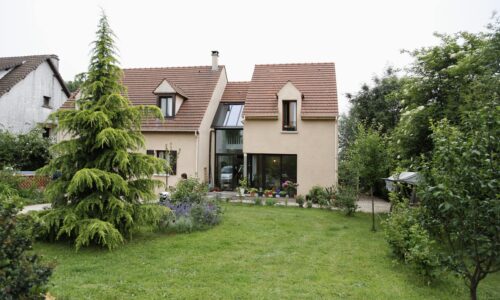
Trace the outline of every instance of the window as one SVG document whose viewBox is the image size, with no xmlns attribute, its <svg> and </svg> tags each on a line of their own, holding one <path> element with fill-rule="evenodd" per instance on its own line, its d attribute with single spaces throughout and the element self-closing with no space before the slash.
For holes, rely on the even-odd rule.
<svg viewBox="0 0 500 300">
<path fill-rule="evenodd" d="M 159 104 L 160 110 L 161 110 L 164 117 L 174 117 L 175 115 L 175 101 L 173 96 L 161 96 L 159 99 Z"/>
<path fill-rule="evenodd" d="M 148 150 L 147 149 L 146 154 L 150 156 L 154 156 L 154 150 Z"/>
<path fill-rule="evenodd" d="M 164 150 L 157 150 L 156 152 L 156 156 L 167 161 L 167 165 L 171 168 L 171 173 L 170 171 L 169 175 L 176 175 L 177 163 L 177 151 L 168 151 L 168 152 Z"/>
<path fill-rule="evenodd" d="M 244 104 L 236 104 L 220 103 L 219 107 L 211 127 L 218 128 L 239 128 L 243 127 L 242 118 L 243 120 L 242 112 L 243 114 Z"/>
<path fill-rule="evenodd" d="M 45 96 L 43 98 L 43 107 L 51 108 L 50 107 L 50 103 L 51 97 Z"/>
<path fill-rule="evenodd" d="M 296 131 L 297 129 L 297 101 L 283 101 L 283 131 Z"/>
<path fill-rule="evenodd" d="M 266 189 L 273 188 L 280 189 L 283 183 L 288 180 L 295 182 L 297 181 L 297 155 L 283 154 L 248 154 L 247 167 L 247 175 L 250 181 L 250 185 L 253 187 Z"/>
<path fill-rule="evenodd" d="M 46 127 L 44 129 L 43 127 L 42 137 L 45 138 L 49 138 L 50 136 L 50 128 Z"/>
</svg>

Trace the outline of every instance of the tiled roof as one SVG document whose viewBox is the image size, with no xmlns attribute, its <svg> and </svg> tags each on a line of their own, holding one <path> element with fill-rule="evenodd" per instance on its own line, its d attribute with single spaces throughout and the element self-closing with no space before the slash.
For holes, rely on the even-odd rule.
<svg viewBox="0 0 500 300">
<path fill-rule="evenodd" d="M 256 65 L 253 73 L 252 80 L 248 88 L 244 112 L 245 118 L 276 118 L 278 114 L 278 103 L 276 95 L 283 86 L 289 81 L 303 94 L 301 118 L 335 118 L 338 114 L 337 92 L 334 63 L 307 63 L 305 64 L 284 64 Z"/>
<path fill-rule="evenodd" d="M 244 102 L 246 98 L 247 94 L 248 87 L 250 84 L 250 82 L 228 82 L 225 88 L 225 90 L 221 99 L 222 102 Z"/>
<path fill-rule="evenodd" d="M 69 92 L 63 80 L 56 67 L 50 59 L 57 59 L 57 55 L 34 55 L 32 56 L 6 57 L 0 57 L 0 70 L 12 68 L 4 77 L 0 78 L 0 96 L 6 93 L 19 82 L 23 79 L 45 61 L 47 61 L 67 96 L 69 96 Z"/>
<path fill-rule="evenodd" d="M 124 69 L 124 73 L 123 82 L 127 89 L 129 98 L 134 105 L 157 105 L 157 96 L 152 93 L 159 84 L 165 79 L 181 90 L 187 99 L 183 103 L 174 118 L 165 119 L 165 121 L 155 120 L 151 119 L 143 121 L 142 128 L 143 131 L 194 131 L 198 129 L 200 125 L 224 66 L 219 66 L 218 71 L 212 71 L 210 66 L 199 66 L 195 67 L 184 67 L 150 68 Z"/>
<path fill-rule="evenodd" d="M 196 66 L 193 67 L 140 68 L 128 69 L 123 69 L 123 83 L 127 90 L 129 100 L 135 105 L 157 105 L 157 96 L 153 93 L 160 83 L 166 80 L 180 94 L 186 99 L 181 106 L 174 118 L 167 118 L 163 121 L 152 119 L 143 120 L 142 125 L 142 131 L 193 131 L 198 130 L 216 85 L 220 77 L 221 72 L 224 67 L 220 66 L 218 71 L 212 71 L 210 66 Z M 74 109 L 75 101 L 76 92 L 63 104 L 62 109 Z"/>
</svg>

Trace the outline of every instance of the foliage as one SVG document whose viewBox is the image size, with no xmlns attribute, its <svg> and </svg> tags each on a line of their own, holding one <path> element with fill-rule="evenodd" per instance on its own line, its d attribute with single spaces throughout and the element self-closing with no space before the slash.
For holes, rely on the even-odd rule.
<svg viewBox="0 0 500 300">
<path fill-rule="evenodd" d="M 452 125 L 460 125 L 462 121 L 461 112 L 470 110 L 471 103 L 470 98 L 477 91 L 481 95 L 498 93 L 498 74 L 500 67 L 499 27 L 500 23 L 498 17 L 487 27 L 487 31 L 474 34 L 466 32 L 460 32 L 452 35 L 435 34 L 442 42 L 438 45 L 407 52 L 413 56 L 414 61 L 408 70 L 410 75 L 399 94 L 402 104 L 402 114 L 407 119 L 399 123 L 391 139 L 391 149 L 396 160 L 393 165 L 408 168 L 415 168 L 419 166 L 422 156 L 431 157 L 434 146 L 431 137 L 432 132 L 430 120 L 436 122 L 446 118 Z"/>
<path fill-rule="evenodd" d="M 288 180 L 282 184 L 283 191 L 285 192 L 285 195 L 290 195 L 288 196 L 292 197 L 296 194 L 297 190 L 298 184 L 292 181 Z M 281 197 L 281 192 L 280 195 Z"/>
<path fill-rule="evenodd" d="M 307 208 L 312 208 L 313 206 L 313 204 L 311 200 L 307 200 L 306 202 Z"/>
<path fill-rule="evenodd" d="M 413 265 L 422 276 L 429 282 L 437 277 L 440 273 L 440 262 L 435 243 L 430 236 L 429 232 L 421 225 L 421 209 L 409 207 L 407 200 L 399 202 L 396 202 L 390 215 L 383 223 L 386 238 L 394 255 L 400 260 Z"/>
<path fill-rule="evenodd" d="M 296 202 L 299 206 L 300 207 L 302 208 L 305 201 L 305 199 L 303 195 L 298 195 L 296 198 Z"/>
<path fill-rule="evenodd" d="M 0 233 L 0 299 L 45 299 L 44 295 L 47 289 L 46 285 L 52 273 L 52 267 L 41 264 L 39 255 L 34 254 L 27 254 L 26 252 L 32 250 L 32 236 L 30 220 L 28 216 L 22 216 L 18 215 L 19 209 L 15 199 L 4 194 L 0 194 L 0 224 L 1 228 Z"/>
<path fill-rule="evenodd" d="M 254 200 L 254 204 L 258 206 L 262 206 L 263 204 L 262 198 L 260 197 L 255 197 Z"/>
<path fill-rule="evenodd" d="M 266 206 L 274 206 L 276 204 L 276 200 L 273 198 L 266 198 L 265 203 Z"/>
<path fill-rule="evenodd" d="M 80 73 L 75 75 L 74 80 L 65 82 L 67 87 L 68 87 L 69 91 L 73 93 L 74 92 L 78 91 L 82 85 L 86 80 L 86 73 Z"/>
<path fill-rule="evenodd" d="M 330 204 L 330 200 L 328 194 L 325 189 L 326 188 L 320 187 L 322 186 L 314 185 L 309 191 L 306 197 L 310 201 L 315 204 L 318 204 L 323 207 L 323 206 L 327 206 Z"/>
<path fill-rule="evenodd" d="M 193 221 L 194 228 L 200 230 L 206 229 L 214 226 L 220 223 L 221 219 L 222 209 L 218 204 L 208 201 L 207 202 L 193 204 L 191 211 L 191 217 Z"/>
<path fill-rule="evenodd" d="M 152 175 L 163 171 L 163 164 L 161 160 L 143 153 L 139 153 L 144 146 L 144 138 L 140 131 L 141 121 L 144 117 L 161 117 L 161 113 L 156 106 L 133 106 L 125 96 L 125 90 L 121 83 L 122 74 L 115 56 L 114 36 L 104 13 L 99 22 L 96 40 L 93 44 L 89 69 L 81 86 L 81 97 L 77 101 L 77 110 L 59 110 L 50 117 L 58 123 L 58 129 L 72 138 L 61 142 L 52 147 L 56 155 L 47 166 L 41 170 L 41 174 L 50 175 L 60 171 L 61 176 L 50 183 L 46 190 L 46 195 L 54 207 L 51 211 L 42 213 L 41 218 L 46 238 L 67 239 L 75 243 L 77 249 L 94 243 L 112 249 L 121 244 L 125 239 L 130 238 L 133 230 L 136 226 L 159 224 L 170 214 L 166 207 L 143 207 L 141 201 L 146 202 L 157 198 L 153 188 L 161 186 L 161 182 L 151 179 Z"/>
<path fill-rule="evenodd" d="M 33 171 L 38 169 L 47 164 L 51 157 L 49 149 L 52 144 L 52 140 L 47 138 L 43 138 L 41 130 L 36 128 L 28 132 L 16 135 L 6 131 L 0 130 L 0 169 L 8 167 L 24 171 Z"/>
<path fill-rule="evenodd" d="M 4 169 L 0 171 L 0 195 L 3 195 L 13 197 L 13 196 L 18 197 L 20 202 L 25 205 L 30 204 L 44 203 L 45 201 L 43 191 L 39 190 L 36 186 L 32 186 L 28 188 L 21 188 L 20 185 L 23 181 L 23 177 L 15 174 L 15 172 L 11 169 Z"/>
<path fill-rule="evenodd" d="M 357 203 L 357 191 L 355 187 L 349 186 L 339 186 L 336 192 L 335 203 L 334 201 L 335 206 L 342 210 L 347 216 L 353 216 L 356 211 L 358 207 L 356 201 Z"/>
<path fill-rule="evenodd" d="M 193 222 L 191 217 L 182 216 L 178 218 L 177 218 L 172 222 L 171 229 L 176 232 L 179 233 L 191 233 L 193 230 Z"/>
<path fill-rule="evenodd" d="M 198 179 L 194 178 L 189 178 L 184 180 L 180 180 L 177 184 L 171 197 L 172 202 L 182 202 L 197 203 L 201 203 L 206 195 L 208 191 L 208 187 L 206 184 L 200 183 Z"/>
<path fill-rule="evenodd" d="M 422 204 L 425 208 L 425 226 L 443 247 L 441 249 L 442 255 L 447 258 L 444 263 L 452 270 L 464 278 L 470 289 L 471 298 L 475 299 L 479 282 L 489 274 L 500 270 L 500 236 L 499 161 L 500 145 L 497 140 L 500 135 L 500 113 L 497 93 L 490 97 L 483 98 L 481 85 L 471 99 L 475 101 L 476 109 L 464 114 L 462 129 L 453 126 L 446 119 L 432 125 L 434 149 L 431 161 L 424 171 L 425 181 L 421 195 Z"/>
<path fill-rule="evenodd" d="M 355 123 L 360 123 L 364 124 L 368 127 L 381 127 L 382 133 L 390 132 L 396 125 L 399 119 L 401 105 L 399 99 L 399 94 L 405 80 L 397 76 L 397 71 L 390 67 L 385 70 L 385 72 L 382 77 L 374 76 L 373 81 L 374 87 L 370 87 L 366 84 L 363 84 L 360 91 L 356 95 L 346 94 L 352 106 L 350 111 L 350 115 L 355 121 Z"/>
</svg>

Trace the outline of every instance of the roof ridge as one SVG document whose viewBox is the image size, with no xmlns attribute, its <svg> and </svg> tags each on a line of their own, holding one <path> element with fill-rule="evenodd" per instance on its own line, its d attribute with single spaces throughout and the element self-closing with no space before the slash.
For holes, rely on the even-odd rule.
<svg viewBox="0 0 500 300">
<path fill-rule="evenodd" d="M 267 64 L 255 64 L 255 66 L 284 66 L 289 65 L 293 66 L 298 65 L 323 65 L 328 64 L 335 65 L 335 63 L 333 62 L 306 62 L 302 63 L 285 63 Z"/>
<path fill-rule="evenodd" d="M 161 69 L 178 69 L 197 68 L 210 68 L 213 66 L 209 65 L 201 65 L 197 66 L 179 66 L 161 67 L 144 67 L 126 68 L 122 68 L 122 70 L 149 70 L 156 69 L 154 70 Z M 219 65 L 219 67 L 223 68 L 226 66 L 224 65 Z"/>
<path fill-rule="evenodd" d="M 227 83 L 229 84 L 230 83 L 251 83 L 251 81 L 228 81 Z"/>
<path fill-rule="evenodd" d="M 25 58 L 37 58 L 48 57 L 57 58 L 58 60 L 58 56 L 55 54 L 35 54 L 37 55 L 32 55 L 16 56 L 0 57 L 0 59 L 8 59 Z"/>
</svg>

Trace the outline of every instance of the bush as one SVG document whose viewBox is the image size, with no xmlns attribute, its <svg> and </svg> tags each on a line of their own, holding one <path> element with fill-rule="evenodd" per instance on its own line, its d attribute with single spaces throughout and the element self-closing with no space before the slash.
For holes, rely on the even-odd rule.
<svg viewBox="0 0 500 300">
<path fill-rule="evenodd" d="M 266 206 L 274 206 L 276 204 L 276 200 L 273 198 L 267 198 L 265 202 Z"/>
<path fill-rule="evenodd" d="M 261 206 L 263 203 L 262 199 L 259 197 L 255 197 L 254 200 L 254 204 L 258 206 Z"/>
<path fill-rule="evenodd" d="M 407 200 L 394 205 L 393 210 L 387 219 L 383 223 L 385 230 L 385 236 L 391 248 L 394 255 L 400 260 L 415 266 L 416 270 L 429 281 L 436 278 L 439 273 L 440 262 L 439 257 L 434 250 L 436 246 L 434 241 L 431 238 L 428 232 L 420 223 L 419 217 L 421 213 L 419 208 L 410 208 Z"/>
<path fill-rule="evenodd" d="M 307 208 L 312 208 L 313 206 L 313 204 L 311 200 L 308 200 L 307 203 Z"/>
<path fill-rule="evenodd" d="M 191 213 L 191 217 L 193 222 L 193 226 L 197 229 L 205 229 L 216 225 L 220 223 L 221 215 L 222 211 L 220 207 L 215 203 L 206 201 L 208 202 L 192 204 Z"/>
<path fill-rule="evenodd" d="M 330 205 L 330 203 L 327 191 L 322 187 L 320 186 L 313 186 L 310 190 L 308 194 L 307 193 L 308 200 L 312 201 L 312 203 L 317 204 L 318 204 L 323 207 L 326 206 Z"/>
<path fill-rule="evenodd" d="M 300 206 L 299 207 L 303 208 L 304 202 L 305 201 L 304 196 L 300 195 L 298 195 L 296 199 L 296 203 Z"/>
<path fill-rule="evenodd" d="M 208 191 L 208 186 L 205 184 L 199 183 L 198 179 L 194 178 L 187 178 L 189 179 L 182 180 L 178 182 L 173 193 L 172 192 L 171 201 L 174 203 L 188 202 L 191 203 L 201 203 L 206 195 Z"/>
<path fill-rule="evenodd" d="M 24 252 L 32 250 L 32 225 L 29 223 L 30 217 L 17 215 L 19 208 L 15 201 L 0 194 L 0 217 L 2 230 L 0 230 L 0 299 L 45 299 L 44 295 L 47 289 L 46 285 L 52 273 L 52 267 L 47 266 L 40 264 L 40 259 L 36 254 L 32 255 L 28 255 Z"/>
<path fill-rule="evenodd" d="M 42 203 L 46 202 L 45 200 L 43 191 L 39 190 L 35 185 L 29 188 L 21 188 L 20 186 L 24 178 L 15 174 L 14 170 L 10 169 L 4 169 L 0 171 L 0 195 L 14 196 L 19 197 L 23 205 L 32 204 Z"/>
<path fill-rule="evenodd" d="M 171 226 L 172 230 L 178 233 L 191 233 L 193 230 L 193 223 L 191 218 L 182 216 L 173 221 Z"/>
<path fill-rule="evenodd" d="M 50 159 L 50 155 L 49 148 L 52 144 L 52 140 L 42 137 L 41 129 L 35 129 L 25 134 L 15 135 L 7 131 L 0 130 L 0 168 L 9 167 L 13 167 L 17 169 L 33 171 L 38 169 L 47 164 Z"/>
<path fill-rule="evenodd" d="M 342 210 L 347 216 L 351 216 L 354 214 L 358 207 L 356 203 L 357 197 L 357 192 L 354 187 L 346 186 L 340 186 L 337 191 L 336 194 L 335 206 Z"/>
</svg>

